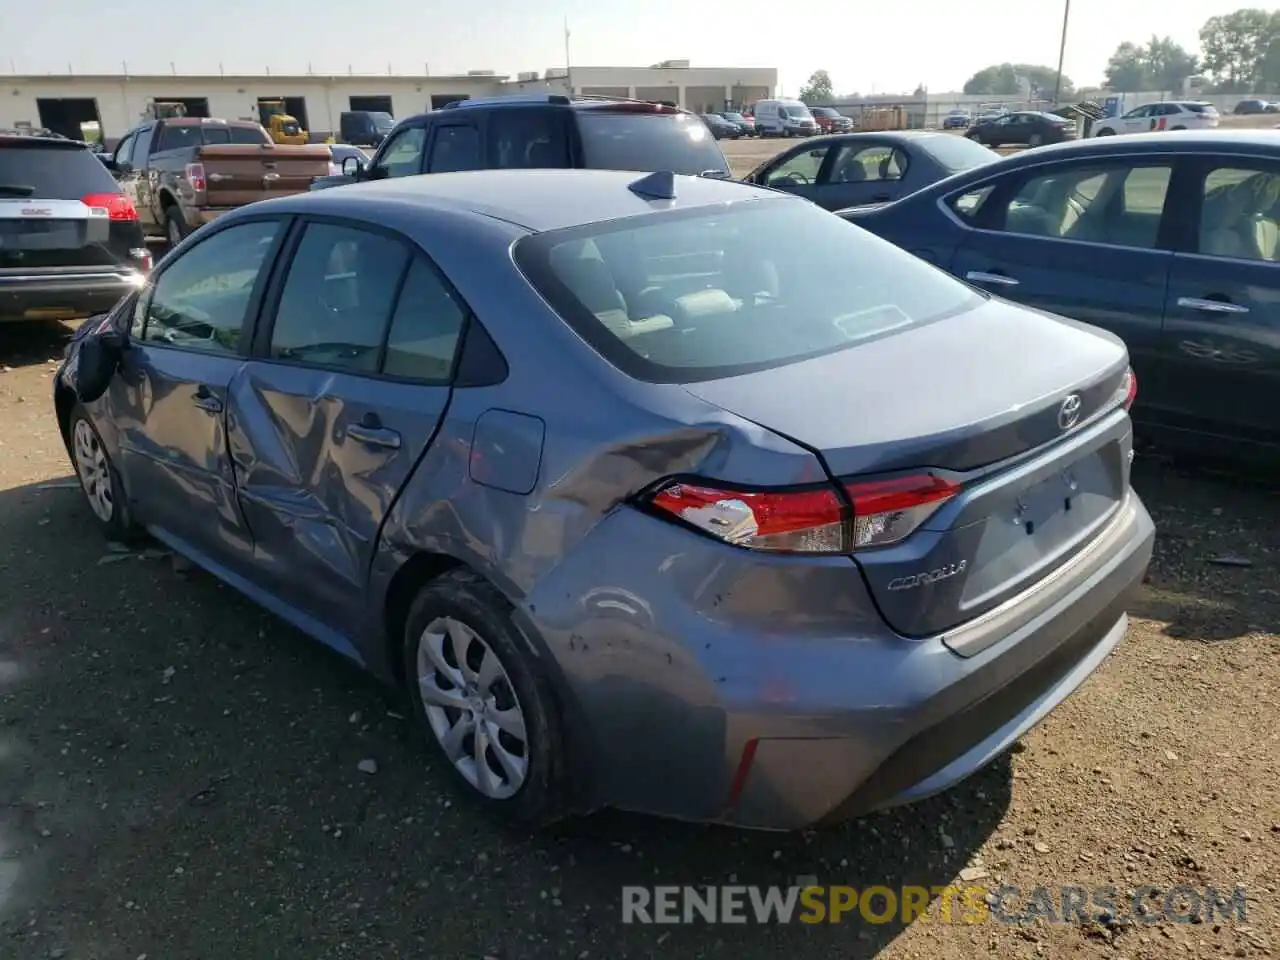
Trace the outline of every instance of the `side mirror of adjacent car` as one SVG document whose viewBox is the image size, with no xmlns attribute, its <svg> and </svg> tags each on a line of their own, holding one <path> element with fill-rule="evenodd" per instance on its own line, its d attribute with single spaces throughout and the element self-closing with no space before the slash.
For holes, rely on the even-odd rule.
<svg viewBox="0 0 1280 960">
<path fill-rule="evenodd" d="M 79 344 L 72 361 L 74 368 L 68 371 L 70 381 L 80 402 L 87 404 L 99 399 L 107 390 L 115 373 L 119 370 L 128 339 L 128 335 L 110 324 L 109 320 L 101 323 L 99 329 L 85 337 Z"/>
<path fill-rule="evenodd" d="M 358 157 L 348 156 L 344 158 L 342 165 L 342 171 L 343 175 L 358 179 L 366 168 L 364 163 Z"/>
</svg>

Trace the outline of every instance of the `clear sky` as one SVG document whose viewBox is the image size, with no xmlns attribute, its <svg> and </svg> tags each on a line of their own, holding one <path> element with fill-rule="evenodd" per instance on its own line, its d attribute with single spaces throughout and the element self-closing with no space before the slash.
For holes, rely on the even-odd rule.
<svg viewBox="0 0 1280 960">
<path fill-rule="evenodd" d="M 648 65 L 666 59 L 690 59 L 695 66 L 775 66 L 784 92 L 793 93 L 815 68 L 829 70 L 837 93 L 907 92 L 921 82 L 933 91 L 957 90 L 974 71 L 993 62 L 1012 61 L 1056 65 L 1063 14 L 1063 0 L 926 0 L 854 3 L 849 0 L 809 0 L 798 5 L 766 0 L 595 0 L 563 0 L 559 5 L 523 0 L 482 0 L 473 4 L 430 0 L 212 0 L 201 4 L 147 0 L 4 0 L 3 35 L 12 42 L 0 45 L 0 73 L 66 73 L 69 59 L 76 73 L 119 73 L 125 60 L 131 73 L 169 73 L 172 60 L 178 73 L 217 73 L 220 62 L 228 73 L 304 73 L 384 72 L 441 74 L 488 68 L 504 73 L 564 66 L 564 21 L 569 21 L 571 61 L 581 65 Z M 1204 20 L 1250 3 L 1231 0 L 1072 0 L 1064 71 L 1078 85 L 1098 83 L 1109 55 L 1121 40 L 1145 41 L 1154 31 L 1194 49 Z"/>
</svg>

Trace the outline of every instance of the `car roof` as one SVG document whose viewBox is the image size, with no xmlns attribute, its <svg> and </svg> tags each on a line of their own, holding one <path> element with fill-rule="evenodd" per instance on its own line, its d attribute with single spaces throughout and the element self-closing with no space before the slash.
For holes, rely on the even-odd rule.
<svg viewBox="0 0 1280 960">
<path fill-rule="evenodd" d="M 387 204 L 470 214 L 501 220 L 534 233 L 667 210 L 719 205 L 731 202 L 770 199 L 795 199 L 779 192 L 719 178 L 675 176 L 675 199 L 661 200 L 636 194 L 628 186 L 653 174 L 631 171 L 542 169 L 506 169 L 418 175 L 344 186 L 339 188 L 299 194 L 253 205 L 256 211 L 270 207 L 283 212 L 357 216 L 373 220 Z"/>
<path fill-rule="evenodd" d="M 20 134 L 0 134 L 0 146 L 14 146 L 26 148 L 37 148 L 41 147 L 71 150 L 82 150 L 87 152 L 87 146 L 84 142 L 67 138 Z"/>
<path fill-rule="evenodd" d="M 898 130 L 896 131 L 855 131 L 843 133 L 829 134 L 805 138 L 798 146 L 803 147 L 812 147 L 825 145 L 829 143 L 857 142 L 867 140 L 873 140 L 893 142 L 922 142 L 942 138 L 953 139 L 955 135 L 937 130 Z"/>
<path fill-rule="evenodd" d="M 1011 156 L 1009 160 L 1021 160 L 1034 163 L 1050 158 L 1072 156 L 1110 155 L 1119 152 L 1138 154 L 1199 153 L 1216 151 L 1235 152 L 1254 152 L 1261 150 L 1271 153 L 1280 152 L 1280 139 L 1272 129 L 1219 130 L 1194 130 L 1166 131 L 1154 136 L 1148 133 L 1130 134 L 1070 141 L 1040 147 Z"/>
</svg>

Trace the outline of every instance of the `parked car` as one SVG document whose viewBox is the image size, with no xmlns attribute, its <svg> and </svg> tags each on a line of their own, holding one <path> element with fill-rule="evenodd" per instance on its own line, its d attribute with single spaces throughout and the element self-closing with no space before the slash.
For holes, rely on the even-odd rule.
<svg viewBox="0 0 1280 960">
<path fill-rule="evenodd" d="M 1220 114 L 1212 104 L 1185 101 L 1148 104 L 1128 112 L 1118 118 L 1104 118 L 1093 125 L 1093 136 L 1100 137 L 1129 133 L 1192 129 L 1199 130 L 1216 128 L 1220 121 Z"/>
<path fill-rule="evenodd" d="M 106 310 L 142 285 L 151 263 L 135 209 L 108 172 L 83 143 L 63 138 L 0 135 L 0 322 L 83 317 Z"/>
<path fill-rule="evenodd" d="M 943 130 L 962 129 L 967 129 L 973 122 L 973 118 L 969 111 L 962 109 L 956 109 L 951 111 L 943 118 L 942 125 Z"/>
<path fill-rule="evenodd" d="M 376 147 L 381 144 L 395 127 L 395 121 L 390 113 L 378 111 L 344 111 L 339 114 L 339 137 L 343 142 L 358 146 Z"/>
<path fill-rule="evenodd" d="M 506 170 L 423 177 L 283 198 L 236 211 L 190 238 L 157 267 L 150 285 L 76 340 L 54 383 L 57 420 L 93 513 L 113 537 L 139 527 L 406 693 L 420 737 L 469 797 L 502 815 L 537 822 L 603 806 L 753 827 L 794 828 L 932 795 L 988 764 L 1073 691 L 1124 637 L 1127 607 L 1152 555 L 1153 525 L 1129 481 L 1131 379 L 1122 342 L 1105 332 L 991 298 L 804 201 L 734 182 L 659 173 Z"/>
<path fill-rule="evenodd" d="M 830 107 L 814 107 L 810 106 L 809 110 L 817 124 L 821 133 L 837 133 L 848 132 L 853 129 L 853 120 Z"/>
<path fill-rule="evenodd" d="M 313 179 L 330 172 L 331 152 L 327 145 L 282 145 L 274 143 L 263 127 L 256 122 L 187 117 L 177 117 L 148 121 L 123 135 L 107 165 L 138 212 L 144 234 L 176 244 L 204 223 L 208 223 L 232 209 L 260 200 L 308 190 Z"/>
<path fill-rule="evenodd" d="M 464 100 L 454 106 L 403 120 L 365 165 L 351 158 L 345 160 L 342 175 L 318 178 L 312 185 L 312 191 L 356 182 L 421 174 L 492 168 L 510 169 L 567 168 L 666 170 L 677 173 L 730 177 L 730 167 L 706 124 L 694 114 L 666 104 L 602 98 L 572 99 L 562 95 L 508 96 Z"/>
<path fill-rule="evenodd" d="M 1004 114 L 993 120 L 981 119 L 965 134 L 970 140 L 992 147 L 1015 145 L 1032 147 L 1074 139 L 1078 136 L 1076 121 L 1054 114 L 1037 111 L 1023 111 Z"/>
<path fill-rule="evenodd" d="M 702 120 L 707 126 L 716 140 L 723 139 L 738 139 L 745 133 L 740 125 L 730 121 L 715 113 L 708 113 L 699 115 Z"/>
<path fill-rule="evenodd" d="M 759 100 L 754 106 L 753 112 L 759 136 L 778 136 L 785 137 L 817 135 L 821 130 L 806 104 L 798 100 L 782 99 Z"/>
<path fill-rule="evenodd" d="M 749 137 L 757 134 L 754 118 L 739 112 L 729 111 L 720 112 L 720 116 L 732 123 L 736 123 L 742 130 L 742 134 Z"/>
<path fill-rule="evenodd" d="M 766 161 L 744 179 L 749 183 L 797 194 L 831 211 L 860 204 L 888 202 L 952 174 L 1000 159 L 994 151 L 961 138 L 934 132 L 895 131 L 841 134 L 817 138 L 795 146 Z"/>
<path fill-rule="evenodd" d="M 1133 136 L 1086 140 L 1011 157 L 932 186 L 887 206 L 842 215 L 963 279 L 1009 299 L 1101 326 L 1126 339 L 1143 391 L 1134 413 L 1140 431 L 1167 447 L 1235 458 L 1275 458 L 1280 452 L 1280 409 L 1273 401 L 1275 372 L 1280 364 L 1280 147 L 1272 130 L 1191 132 L 1160 138 Z"/>
<path fill-rule="evenodd" d="M 1237 115 L 1251 115 L 1280 112 L 1280 103 L 1275 103 L 1259 98 L 1247 98 L 1238 102 L 1232 112 Z"/>
</svg>

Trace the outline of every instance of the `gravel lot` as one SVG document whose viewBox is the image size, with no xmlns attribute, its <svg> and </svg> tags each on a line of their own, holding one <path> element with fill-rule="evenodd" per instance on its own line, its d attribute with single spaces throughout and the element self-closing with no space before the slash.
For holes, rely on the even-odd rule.
<svg viewBox="0 0 1280 960">
<path fill-rule="evenodd" d="M 1135 478 L 1161 528 L 1156 560 L 1126 643 L 1082 690 L 1009 756 L 950 793 L 909 809 L 801 836 L 744 834 L 606 813 L 534 837 L 500 829 L 470 809 L 424 761 L 394 701 L 338 660 L 206 576 L 155 552 L 115 554 L 100 537 L 74 483 L 51 416 L 50 379 L 68 327 L 0 328 L 0 727 L 0 957 L 120 960 L 271 958 L 791 958 L 1172 957 L 1274 956 L 1279 951 L 1280 679 L 1279 504 L 1273 489 L 1140 458 Z M 1153 910 L 1173 885 L 1248 888 L 1247 922 L 982 925 L 943 923 L 938 902 L 916 923 L 714 927 L 622 926 L 621 884 L 790 884 L 803 875 L 825 884 L 947 885 L 962 871 L 977 884 L 1046 885 L 1157 887 Z"/>
</svg>

